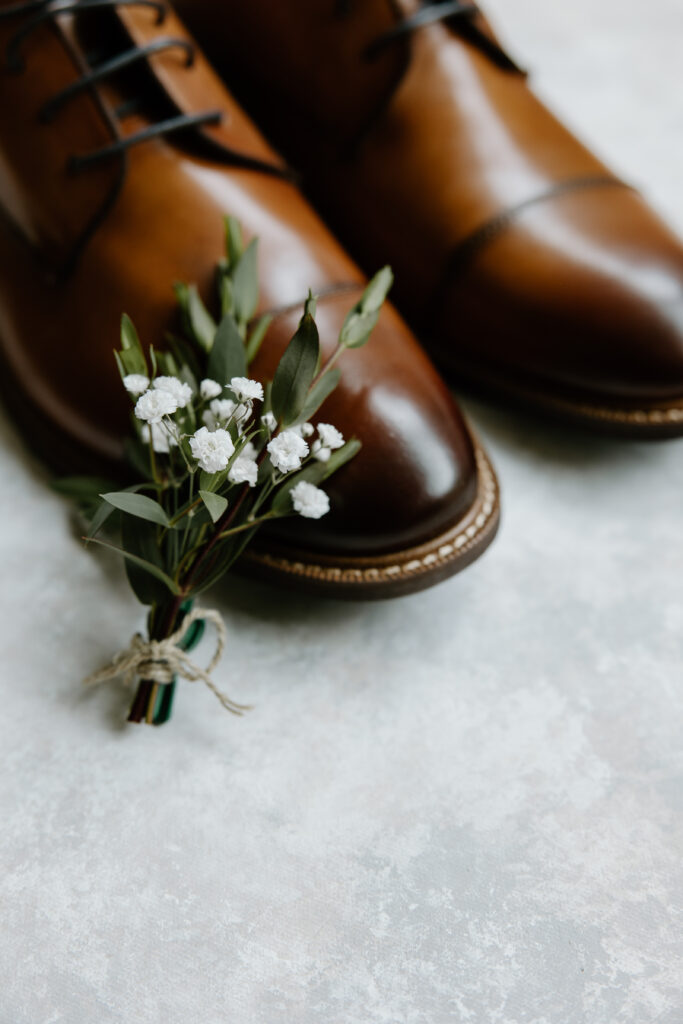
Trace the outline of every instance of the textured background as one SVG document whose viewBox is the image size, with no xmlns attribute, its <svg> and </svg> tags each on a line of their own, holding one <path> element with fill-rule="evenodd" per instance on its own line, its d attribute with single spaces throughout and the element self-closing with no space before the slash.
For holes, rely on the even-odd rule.
<svg viewBox="0 0 683 1024">
<path fill-rule="evenodd" d="M 223 714 L 203 688 L 184 688 L 173 724 L 161 730 L 121 726 L 125 695 L 113 686 L 84 696 L 77 681 L 115 651 L 141 621 L 113 561 L 84 552 L 71 534 L 67 509 L 48 490 L 4 419 L 0 424 L 1 605 L 0 836 L 0 1021 L 4 1024 L 195 1024 L 443 1024 L 676 1024 L 683 1019 L 681 670 L 683 649 L 682 443 L 650 445 L 594 439 L 467 403 L 495 458 L 504 486 L 505 520 L 499 540 L 484 560 L 461 576 L 427 593 L 382 606 L 344 605 L 286 596 L 264 587 L 235 582 L 218 602 L 232 629 L 230 656 L 217 673 L 218 683 L 256 709 L 241 722 Z M 683 108 L 680 58 L 681 0 L 575 0 L 570 4 L 493 0 L 488 5 L 518 57 L 535 71 L 536 86 L 629 179 L 645 186 L 661 208 L 683 229 Z"/>
</svg>

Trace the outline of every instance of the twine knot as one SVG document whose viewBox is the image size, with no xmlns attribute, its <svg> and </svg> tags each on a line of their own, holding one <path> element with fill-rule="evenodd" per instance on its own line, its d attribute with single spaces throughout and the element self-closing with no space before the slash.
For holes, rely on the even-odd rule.
<svg viewBox="0 0 683 1024">
<path fill-rule="evenodd" d="M 119 652 L 111 662 L 84 680 L 84 685 L 89 686 L 122 676 L 124 684 L 130 686 L 136 677 L 164 685 L 172 683 L 176 675 L 190 682 L 203 682 L 217 698 L 225 709 L 234 714 L 240 715 L 249 710 L 249 706 L 237 704 L 220 691 L 211 678 L 211 674 L 223 655 L 227 637 L 224 621 L 217 611 L 194 608 L 183 620 L 178 629 L 167 638 L 160 640 L 148 640 L 140 634 L 135 634 L 126 650 Z M 212 659 L 205 669 L 197 665 L 180 645 L 191 627 L 198 620 L 209 622 L 214 626 L 216 633 L 216 646 Z"/>
</svg>

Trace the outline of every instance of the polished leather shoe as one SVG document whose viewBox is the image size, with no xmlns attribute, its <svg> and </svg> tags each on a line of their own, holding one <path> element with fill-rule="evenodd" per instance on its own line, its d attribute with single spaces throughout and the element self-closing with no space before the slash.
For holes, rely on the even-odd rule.
<svg viewBox="0 0 683 1024">
<path fill-rule="evenodd" d="M 536 98 L 474 3 L 398 0 L 178 0 L 191 25 L 260 127 L 303 173 L 307 190 L 357 259 L 370 268 L 387 259 L 396 272 L 395 300 L 439 363 L 460 380 L 468 380 L 590 424 L 643 436 L 683 434 L 683 247 L 634 190 L 619 180 L 568 132 Z"/>
<path fill-rule="evenodd" d="M 269 373 L 294 330 L 309 286 L 319 294 L 318 321 L 324 348 L 332 349 L 345 314 L 361 293 L 365 280 L 291 182 L 291 173 L 224 89 L 176 17 L 162 2 L 99 0 L 9 3 L 0 0 L 0 204 L 0 348 L 4 397 L 35 449 L 59 471 L 119 472 L 129 409 L 113 361 L 121 311 L 129 313 L 145 342 L 160 345 L 175 319 L 174 280 L 196 282 L 207 302 L 213 290 L 214 267 L 223 250 L 223 214 L 235 214 L 248 234 L 260 236 L 261 307 L 275 316 L 254 373 Z M 362 438 L 361 454 L 331 482 L 333 512 L 316 526 L 288 520 L 287 533 L 271 534 L 249 556 L 252 571 L 340 596 L 383 597 L 420 589 L 466 566 L 490 543 L 498 522 L 498 485 L 484 450 L 469 431 L 445 386 L 397 313 L 387 305 L 369 345 L 342 359 L 342 381 L 324 411 L 346 435 Z"/>
</svg>

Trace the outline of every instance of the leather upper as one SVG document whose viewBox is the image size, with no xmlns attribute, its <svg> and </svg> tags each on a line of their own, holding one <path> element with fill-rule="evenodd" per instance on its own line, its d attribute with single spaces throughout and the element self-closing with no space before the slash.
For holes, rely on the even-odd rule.
<svg viewBox="0 0 683 1024">
<path fill-rule="evenodd" d="M 422 7 L 417 0 L 350 0 L 346 4 L 301 0 L 284 5 L 269 1 L 180 0 L 199 36 L 214 44 L 216 60 L 268 134 L 305 173 L 306 187 L 349 247 L 368 267 L 389 258 L 397 274 L 396 299 L 434 354 L 446 365 L 493 378 L 517 379 L 557 393 L 622 405 L 683 398 L 683 247 L 634 191 L 618 180 L 533 96 L 523 75 L 501 57 L 492 30 L 483 17 L 432 24 L 391 40 L 373 52 L 373 44 Z M 256 63 L 248 57 L 256 44 L 261 58 Z"/>
<path fill-rule="evenodd" d="M 44 23 L 23 41 L 23 70 L 0 74 L 0 344 L 3 392 L 13 411 L 39 451 L 61 469 L 95 468 L 100 474 L 118 461 L 129 409 L 113 360 L 121 312 L 130 314 L 144 342 L 162 346 L 165 331 L 175 326 L 174 280 L 196 282 L 207 302 L 211 302 L 214 266 L 223 251 L 223 216 L 228 212 L 240 219 L 248 236 L 260 236 L 261 308 L 278 312 L 253 373 L 270 373 L 296 325 L 308 288 L 329 292 L 320 299 L 318 317 L 324 349 L 331 350 L 345 314 L 360 294 L 364 279 L 290 181 L 280 175 L 284 165 L 197 53 L 190 69 L 185 51 L 171 49 L 67 102 L 48 124 L 38 123 L 43 104 L 83 74 L 84 55 L 99 47 L 115 50 L 146 42 L 158 35 L 188 39 L 182 25 L 170 11 L 159 26 L 153 8 L 132 6 Z M 337 553 L 390 551 L 423 541 L 453 524 L 470 507 L 477 486 L 472 444 L 459 410 L 402 320 L 387 306 L 369 345 L 342 358 L 342 383 L 325 409 L 325 417 L 364 442 L 362 453 L 332 483 L 333 513 L 304 534 L 306 546 Z M 220 109 L 221 124 L 137 144 L 128 153 L 70 172 L 70 157 L 91 153 L 179 112 L 195 114 Z M 0 2 L 0 53 L 7 47 L 23 19 L 1 17 L 8 4 Z M 235 166 L 240 162 L 261 161 L 264 167 Z"/>
</svg>

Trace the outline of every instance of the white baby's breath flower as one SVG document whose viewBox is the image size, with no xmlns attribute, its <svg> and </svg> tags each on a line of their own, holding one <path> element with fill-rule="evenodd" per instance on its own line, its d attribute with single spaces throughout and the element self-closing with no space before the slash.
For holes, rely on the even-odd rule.
<svg viewBox="0 0 683 1024">
<path fill-rule="evenodd" d="M 152 444 L 155 452 L 159 454 L 168 454 L 171 447 L 178 447 L 178 440 L 174 433 L 175 427 L 167 422 L 153 422 L 150 427 L 146 422 L 141 429 L 141 438 L 145 443 L 149 443 L 151 429 Z"/>
<path fill-rule="evenodd" d="M 186 383 L 175 377 L 169 376 L 158 376 L 153 383 L 153 389 L 164 392 L 172 395 L 176 400 L 178 408 L 184 408 L 191 402 L 193 393 L 191 387 Z"/>
<path fill-rule="evenodd" d="M 216 399 L 223 391 L 223 386 L 213 379 L 207 378 L 202 380 L 199 387 L 200 397 L 204 400 Z"/>
<path fill-rule="evenodd" d="M 231 399 L 222 399 L 216 398 L 210 402 L 209 409 L 216 421 L 221 421 L 226 422 L 231 419 L 237 408 L 237 404 Z"/>
<path fill-rule="evenodd" d="M 311 423 L 306 422 L 301 424 L 296 424 L 288 428 L 302 438 L 310 437 L 314 433 L 315 429 Z"/>
<path fill-rule="evenodd" d="M 277 425 L 277 421 L 275 416 L 273 412 L 269 411 L 262 416 L 260 420 L 262 426 L 266 429 L 271 433 L 276 429 Z"/>
<path fill-rule="evenodd" d="M 276 468 L 284 473 L 299 469 L 302 461 L 309 454 L 309 446 L 298 434 L 291 430 L 286 430 L 279 434 L 268 443 L 267 448 L 271 461 Z"/>
<path fill-rule="evenodd" d="M 202 469 L 208 473 L 216 473 L 226 468 L 234 452 L 234 445 L 229 433 L 220 428 L 210 432 L 206 427 L 202 427 L 191 437 L 189 442 L 192 454 Z"/>
<path fill-rule="evenodd" d="M 264 396 L 263 386 L 260 382 L 243 377 L 233 377 L 230 383 L 230 387 L 239 402 L 251 402 L 255 400 L 262 400 Z"/>
<path fill-rule="evenodd" d="M 293 506 L 296 512 L 305 518 L 318 519 L 325 515 L 330 509 L 330 501 L 326 492 L 307 481 L 300 481 L 290 491 Z"/>
<path fill-rule="evenodd" d="M 240 450 L 239 454 L 242 457 L 254 460 L 258 457 L 258 451 L 255 445 L 251 441 L 247 441 L 244 445 Z"/>
<path fill-rule="evenodd" d="M 123 384 L 126 390 L 132 395 L 141 395 L 148 389 L 150 382 L 148 377 L 142 374 L 128 374 L 123 379 Z"/>
<path fill-rule="evenodd" d="M 237 457 L 231 466 L 228 475 L 228 479 L 234 484 L 248 483 L 250 487 L 254 487 L 257 483 L 258 471 L 257 463 L 252 459 L 242 455 Z"/>
<path fill-rule="evenodd" d="M 319 439 L 312 444 L 311 452 L 314 458 L 318 461 L 324 463 L 328 462 L 331 456 L 332 452 L 331 448 L 323 447 Z"/>
<path fill-rule="evenodd" d="M 164 416 L 171 415 L 178 410 L 178 401 L 170 392 L 162 390 L 149 390 L 139 398 L 135 406 L 135 416 L 139 419 L 153 424 L 159 423 Z"/>
<path fill-rule="evenodd" d="M 319 423 L 317 426 L 318 436 L 323 447 L 333 450 L 341 448 L 344 444 L 344 438 L 340 431 L 333 425 L 325 423 Z"/>
</svg>

